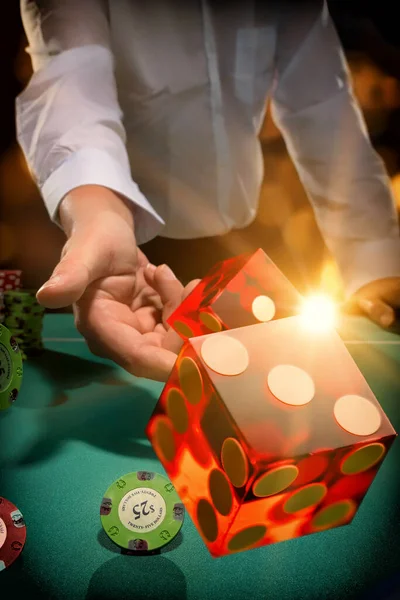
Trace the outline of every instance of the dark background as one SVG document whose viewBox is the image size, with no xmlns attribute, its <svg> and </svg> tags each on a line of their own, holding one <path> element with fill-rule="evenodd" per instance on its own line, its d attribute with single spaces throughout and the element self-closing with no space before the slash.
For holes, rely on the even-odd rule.
<svg viewBox="0 0 400 600">
<path fill-rule="evenodd" d="M 38 288 L 50 274 L 58 259 L 64 239 L 63 233 L 50 221 L 15 140 L 14 99 L 27 83 L 31 73 L 29 56 L 24 51 L 26 44 L 19 15 L 19 3 L 15 0 L 7 4 L 7 14 L 3 13 L 1 24 L 0 49 L 1 72 L 0 119 L 0 268 L 23 268 L 25 287 Z M 351 0 L 329 1 L 329 6 L 347 55 L 356 94 L 360 103 L 374 144 L 387 166 L 400 209 L 400 37 L 395 2 L 356 2 Z M 314 220 L 310 206 L 287 154 L 281 138 L 268 114 L 261 135 L 265 157 L 265 179 L 256 228 L 261 229 L 268 242 L 267 251 L 299 288 L 303 288 L 306 279 L 308 285 L 319 285 L 334 295 L 341 295 L 340 281 L 334 264 L 326 252 Z"/>
</svg>

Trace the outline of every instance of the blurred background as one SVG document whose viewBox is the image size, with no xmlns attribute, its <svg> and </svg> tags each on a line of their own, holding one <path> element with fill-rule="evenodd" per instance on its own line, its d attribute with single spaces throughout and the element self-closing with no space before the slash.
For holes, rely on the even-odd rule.
<svg viewBox="0 0 400 600">
<path fill-rule="evenodd" d="M 31 74 L 30 58 L 25 52 L 26 42 L 20 20 L 18 2 L 10 2 L 8 6 L 8 16 L 3 18 L 3 31 L 0 40 L 0 57 L 2 68 L 0 127 L 0 268 L 19 268 L 24 270 L 24 287 L 38 288 L 47 278 L 57 262 L 64 240 L 64 234 L 51 223 L 15 140 L 14 107 L 15 96 L 25 87 Z M 362 108 L 373 143 L 386 164 L 392 183 L 399 212 L 400 208 L 400 42 L 398 34 L 399 24 L 392 2 L 386 1 L 369 3 L 346 0 L 329 1 L 330 11 L 342 40 L 349 63 L 355 91 Z M 313 217 L 312 211 L 280 135 L 267 114 L 261 135 L 265 158 L 265 177 L 257 222 L 252 226 L 255 237 L 262 235 L 266 241 L 264 247 L 271 257 L 301 291 L 306 286 L 320 286 L 337 297 L 341 292 L 340 280 L 333 262 L 326 250 Z"/>
</svg>

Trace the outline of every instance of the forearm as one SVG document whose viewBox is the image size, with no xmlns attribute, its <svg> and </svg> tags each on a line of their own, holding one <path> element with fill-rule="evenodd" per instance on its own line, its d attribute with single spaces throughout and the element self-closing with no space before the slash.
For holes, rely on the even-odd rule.
<svg viewBox="0 0 400 600">
<path fill-rule="evenodd" d="M 282 110 L 278 115 L 279 125 L 287 144 L 288 150 L 295 164 L 301 180 L 312 202 L 318 222 L 326 237 L 332 240 L 342 238 L 349 241 L 359 242 L 398 236 L 397 216 L 388 176 L 382 160 L 373 148 L 368 136 L 360 110 L 351 94 L 346 90 L 321 103 L 287 115 Z"/>
<path fill-rule="evenodd" d="M 287 141 L 288 149 L 296 165 L 297 170 L 314 210 L 315 217 L 327 246 L 338 263 L 347 293 L 351 293 L 363 285 L 375 279 L 400 275 L 400 241 L 397 214 L 388 176 L 381 160 L 373 148 L 366 134 L 357 108 L 347 94 L 342 94 L 325 103 L 289 116 L 280 115 L 280 127 Z"/>
<path fill-rule="evenodd" d="M 103 0 L 90 0 L 81 3 L 77 0 L 38 0 L 34 2 L 23 2 L 26 11 L 23 16 L 35 73 L 26 88 L 16 100 L 17 136 L 32 175 L 40 190 L 51 219 L 59 224 L 59 207 L 63 199 L 76 196 L 76 189 L 94 185 L 100 188 L 108 188 L 108 196 L 122 197 L 135 216 L 136 235 L 139 243 L 144 243 L 156 235 L 162 227 L 163 222 L 131 177 L 130 165 L 125 143 L 125 134 L 114 75 L 114 59 L 109 42 L 107 18 Z"/>
<path fill-rule="evenodd" d="M 313 207 L 317 222 L 327 245 L 339 265 L 347 293 L 352 293 L 359 287 L 375 279 L 400 275 L 400 240 L 397 215 L 389 179 L 382 161 L 372 146 L 362 114 L 353 93 L 347 65 L 334 27 L 325 11 L 320 14 L 297 52 L 287 64 L 281 66 L 273 100 L 273 116 L 284 137 L 290 154 Z"/>
</svg>

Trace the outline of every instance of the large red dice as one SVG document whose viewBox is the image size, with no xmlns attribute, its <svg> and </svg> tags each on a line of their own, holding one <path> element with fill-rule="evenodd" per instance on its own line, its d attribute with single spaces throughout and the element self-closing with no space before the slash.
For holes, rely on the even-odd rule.
<svg viewBox="0 0 400 600">
<path fill-rule="evenodd" d="M 185 343 L 147 427 L 147 434 L 158 457 L 176 488 L 212 556 L 216 557 L 301 536 L 350 523 L 375 476 L 396 434 L 369 386 L 336 331 L 312 333 L 304 327 L 300 316 L 283 319 L 194 338 Z"/>
<path fill-rule="evenodd" d="M 297 314 L 302 297 L 278 268 L 267 256 L 261 248 L 254 253 L 243 255 L 218 263 L 186 298 L 167 321 L 177 332 L 184 339 L 269 321 Z"/>
</svg>

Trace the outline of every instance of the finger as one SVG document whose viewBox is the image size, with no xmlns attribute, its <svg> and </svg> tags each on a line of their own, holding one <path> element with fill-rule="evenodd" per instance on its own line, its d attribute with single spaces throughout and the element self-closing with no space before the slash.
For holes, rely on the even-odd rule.
<svg viewBox="0 0 400 600">
<path fill-rule="evenodd" d="M 163 343 L 163 347 L 168 350 L 173 352 L 178 355 L 183 345 L 184 341 L 174 329 L 170 328 L 167 332 L 164 338 Z"/>
<path fill-rule="evenodd" d="M 165 265 L 158 266 L 154 271 L 153 276 L 153 284 L 161 299 L 164 305 L 166 305 L 177 300 L 179 301 L 182 295 L 184 288 L 181 282 L 177 278 L 169 266 Z"/>
<path fill-rule="evenodd" d="M 47 308 L 56 309 L 66 307 L 79 300 L 90 282 L 90 276 L 89 267 L 84 263 L 66 256 L 57 266 L 49 280 L 40 288 L 37 294 L 37 298 L 40 303 Z"/>
<path fill-rule="evenodd" d="M 164 306 L 163 318 L 165 325 L 168 318 L 186 297 L 190 294 L 200 281 L 200 279 L 193 280 L 184 288 L 182 284 L 176 277 L 172 270 L 166 265 L 162 265 L 157 267 L 149 263 L 143 272 L 146 281 L 158 294 Z"/>
<path fill-rule="evenodd" d="M 100 327 L 87 338 L 88 347 L 94 354 L 111 360 L 136 377 L 140 377 L 162 382 L 167 381 L 177 358 L 177 354 L 170 350 L 151 343 L 150 337 L 144 342 L 143 338 L 133 327 L 121 322 L 113 322 L 111 326 L 109 322 L 106 327 Z"/>
<path fill-rule="evenodd" d="M 190 294 L 197 286 L 201 279 L 193 280 L 182 289 L 180 296 L 176 296 L 169 301 L 165 306 L 163 312 L 163 321 L 168 331 L 170 326 L 167 322 L 169 318 L 179 306 Z M 172 343 L 172 347 L 176 347 L 176 343 L 174 343 L 174 335 L 172 334 L 168 339 L 168 343 Z"/>
<path fill-rule="evenodd" d="M 74 234 L 66 245 L 61 259 L 50 278 L 40 289 L 37 294 L 39 302 L 49 308 L 55 309 L 68 306 L 78 301 L 82 296 L 88 286 L 94 281 L 105 275 L 109 265 L 109 259 L 107 247 L 95 230 L 92 235 Z"/>
<path fill-rule="evenodd" d="M 128 306 L 120 305 L 117 311 L 106 301 L 93 303 L 90 288 L 82 300 L 74 308 L 76 327 L 85 338 L 91 351 L 98 356 L 110 359 L 133 375 L 163 382 L 167 380 L 176 360 L 176 354 L 162 347 L 163 334 L 153 332 L 142 334 L 138 329 L 134 314 Z"/>
<path fill-rule="evenodd" d="M 163 306 L 162 317 L 164 325 L 167 326 L 166 320 L 169 316 L 181 302 L 184 289 L 183 285 L 176 277 L 172 270 L 166 265 L 161 265 L 154 270 L 153 275 L 152 287 L 156 291 L 160 298 Z"/>
<path fill-rule="evenodd" d="M 392 307 L 381 300 L 375 299 L 369 299 L 362 297 L 357 297 L 356 301 L 361 311 L 373 321 L 377 324 L 383 327 L 389 327 L 395 322 L 395 313 Z"/>
<path fill-rule="evenodd" d="M 156 270 L 157 267 L 153 264 L 149 262 L 144 266 L 143 271 L 143 275 L 146 282 L 149 286 L 154 287 L 154 274 Z"/>
<path fill-rule="evenodd" d="M 159 311 L 163 311 L 163 303 L 158 293 L 154 287 L 154 272 L 157 267 L 149 263 L 143 267 L 138 269 L 136 273 L 136 281 L 137 287 L 140 291 L 135 298 L 131 306 L 133 311 L 144 305 L 152 305 Z"/>
<path fill-rule="evenodd" d="M 187 284 L 184 289 L 182 300 L 186 298 L 197 286 L 200 282 L 202 280 L 198 279 L 194 279 Z"/>
</svg>

